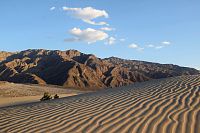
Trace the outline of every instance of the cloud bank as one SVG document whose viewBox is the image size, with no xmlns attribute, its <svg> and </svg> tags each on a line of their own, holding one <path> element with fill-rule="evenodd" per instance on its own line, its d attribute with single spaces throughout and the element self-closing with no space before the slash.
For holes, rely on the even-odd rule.
<svg viewBox="0 0 200 133">
<path fill-rule="evenodd" d="M 168 41 L 163 41 L 162 44 L 165 45 L 170 45 L 172 43 Z"/>
<path fill-rule="evenodd" d="M 56 9 L 57 8 L 53 6 L 53 7 L 50 8 L 50 11 L 52 11 Z"/>
<path fill-rule="evenodd" d="M 87 44 L 95 43 L 95 42 L 104 40 L 108 38 L 109 37 L 108 34 L 102 31 L 93 29 L 91 28 L 89 28 L 82 30 L 79 28 L 74 28 L 69 31 L 69 32 L 73 37 L 74 38 L 65 39 L 66 42 L 72 42 L 83 41 L 89 43 Z"/>
<path fill-rule="evenodd" d="M 115 30 L 115 29 L 108 27 L 104 27 L 100 28 L 101 30 L 106 31 L 111 31 Z"/>
<path fill-rule="evenodd" d="M 71 13 L 72 16 L 78 19 L 80 19 L 85 22 L 89 24 L 96 25 L 109 25 L 105 22 L 95 22 L 94 19 L 101 17 L 107 18 L 109 17 L 108 13 L 104 10 L 98 10 L 91 7 L 79 8 L 73 8 L 67 7 L 63 7 L 63 10 L 68 12 Z"/>
<path fill-rule="evenodd" d="M 109 37 L 107 40 L 106 44 L 111 45 L 115 44 L 116 42 L 116 38 L 112 37 Z"/>
<path fill-rule="evenodd" d="M 138 51 L 143 51 L 145 49 L 141 47 L 137 44 L 133 43 L 129 45 L 129 48 L 136 49 Z"/>
<path fill-rule="evenodd" d="M 166 47 L 172 44 L 170 43 L 172 42 L 166 41 L 161 42 L 159 45 L 151 45 L 153 44 L 146 45 L 146 47 L 151 48 L 157 49 L 161 49 Z"/>
</svg>

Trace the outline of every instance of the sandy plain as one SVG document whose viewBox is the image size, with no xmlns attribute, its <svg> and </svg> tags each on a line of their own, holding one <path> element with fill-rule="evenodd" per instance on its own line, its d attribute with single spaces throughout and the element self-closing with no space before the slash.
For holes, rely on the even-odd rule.
<svg viewBox="0 0 200 133">
<path fill-rule="evenodd" d="M 65 133 L 63 132 L 76 133 L 132 133 L 200 133 L 200 78 L 199 74 L 194 76 L 186 76 L 157 80 L 153 80 L 124 87 L 116 88 L 74 96 L 45 102 L 39 102 L 35 103 L 3 108 L 0 108 L 0 132 L 8 132 L 13 133 L 18 132 L 26 132 L 24 133 L 33 132 L 42 133 L 46 132 L 50 133 L 56 132 Z"/>
</svg>

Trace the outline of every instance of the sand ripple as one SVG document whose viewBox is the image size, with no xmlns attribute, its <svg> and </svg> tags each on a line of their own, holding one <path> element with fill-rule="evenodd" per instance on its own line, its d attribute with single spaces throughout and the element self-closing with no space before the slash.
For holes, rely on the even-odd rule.
<svg viewBox="0 0 200 133">
<path fill-rule="evenodd" d="M 185 76 L 173 78 L 157 80 L 154 80 L 125 87 L 101 91 L 57 100 L 48 102 L 30 104 L 26 105 L 4 108 L 0 108 L 0 132 L 9 132 L 18 133 L 22 132 L 26 133 L 31 132 L 42 132 L 40 133 L 49 132 L 60 132 L 79 133 L 83 132 L 88 133 L 110 133 L 114 132 L 125 133 L 143 133 L 141 132 L 158 133 L 172 132 L 177 133 L 200 133 L 200 76 L 196 76 Z"/>
</svg>

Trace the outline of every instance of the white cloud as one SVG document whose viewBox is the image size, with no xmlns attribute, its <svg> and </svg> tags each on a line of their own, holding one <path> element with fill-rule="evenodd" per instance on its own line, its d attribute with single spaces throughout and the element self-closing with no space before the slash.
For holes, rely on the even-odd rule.
<svg viewBox="0 0 200 133">
<path fill-rule="evenodd" d="M 154 48 L 156 46 L 154 45 L 150 44 L 145 46 L 149 47 L 147 48 Z"/>
<path fill-rule="evenodd" d="M 49 9 L 52 11 L 56 9 L 56 7 L 55 7 L 54 6 Z"/>
<path fill-rule="evenodd" d="M 161 45 L 151 45 L 153 44 L 146 45 L 146 47 L 151 48 L 158 49 L 156 50 L 164 48 L 172 44 L 170 43 L 172 42 L 164 41 L 159 44 Z"/>
<path fill-rule="evenodd" d="M 91 7 L 81 8 L 75 8 L 63 7 L 63 10 L 66 11 L 70 12 L 72 16 L 73 16 L 78 19 L 80 19 L 85 22 L 93 25 L 109 25 L 105 22 L 98 22 L 92 21 L 95 19 L 101 17 L 107 18 L 109 17 L 108 13 L 104 10 L 98 10 Z"/>
<path fill-rule="evenodd" d="M 131 44 L 130 43 L 129 48 L 134 48 L 135 49 L 140 47 L 136 44 Z"/>
<path fill-rule="evenodd" d="M 78 28 L 74 28 L 70 30 L 69 33 L 73 36 L 75 37 L 67 39 L 64 40 L 68 42 L 83 41 L 89 43 L 87 44 L 95 43 L 95 42 L 104 40 L 108 38 L 108 34 L 102 31 L 93 29 L 92 28 L 88 28 L 84 30 L 82 30 Z"/>
<path fill-rule="evenodd" d="M 168 41 L 163 41 L 162 44 L 165 45 L 170 45 L 172 43 Z"/>
<path fill-rule="evenodd" d="M 108 27 L 104 27 L 100 28 L 101 30 L 106 31 L 111 31 L 115 30 L 115 29 Z"/>
<path fill-rule="evenodd" d="M 106 43 L 106 44 L 111 45 L 115 44 L 116 40 L 117 39 L 113 37 L 109 37 Z"/>
<path fill-rule="evenodd" d="M 164 48 L 164 46 L 155 46 L 155 49 L 160 49 Z"/>
<path fill-rule="evenodd" d="M 129 48 L 135 49 L 139 51 L 143 51 L 145 49 L 143 48 L 138 45 L 134 43 L 132 44 L 131 45 L 130 43 Z"/>
</svg>

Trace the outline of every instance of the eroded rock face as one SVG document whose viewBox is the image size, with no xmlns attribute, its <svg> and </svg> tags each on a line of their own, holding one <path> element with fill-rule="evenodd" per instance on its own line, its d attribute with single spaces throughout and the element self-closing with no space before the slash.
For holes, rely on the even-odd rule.
<svg viewBox="0 0 200 133">
<path fill-rule="evenodd" d="M 15 53 L 0 52 L 0 80 L 18 83 L 48 84 L 57 85 L 68 87 L 72 87 L 86 89 L 97 89 L 109 87 L 116 87 L 128 85 L 137 82 L 141 82 L 146 81 L 151 79 L 171 77 L 173 76 L 190 75 L 198 74 L 200 72 L 191 68 L 180 67 L 175 65 L 165 65 L 154 63 L 138 61 L 130 60 L 125 60 L 118 58 L 113 57 L 105 59 L 101 59 L 96 57 L 95 55 L 82 53 L 76 50 L 58 51 L 38 49 L 39 50 L 28 50 Z"/>
<path fill-rule="evenodd" d="M 13 54 L 13 53 L 10 52 L 0 51 L 0 61 L 6 60 L 5 59 L 9 56 Z"/>
<path fill-rule="evenodd" d="M 166 78 L 169 77 L 185 75 L 192 75 L 199 74 L 199 71 L 195 69 L 191 68 L 176 66 L 178 65 L 166 64 L 161 64 L 149 62 L 133 60 L 126 60 L 114 57 L 110 57 L 110 58 L 103 59 L 105 60 L 111 63 L 111 64 L 119 66 L 123 68 L 127 68 L 128 70 L 138 72 L 143 74 L 152 79 Z"/>
</svg>

